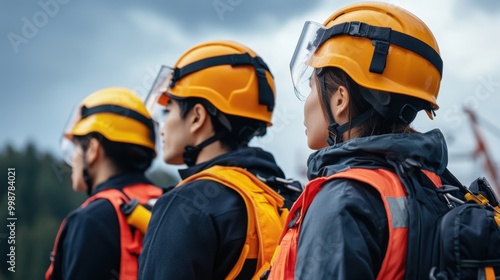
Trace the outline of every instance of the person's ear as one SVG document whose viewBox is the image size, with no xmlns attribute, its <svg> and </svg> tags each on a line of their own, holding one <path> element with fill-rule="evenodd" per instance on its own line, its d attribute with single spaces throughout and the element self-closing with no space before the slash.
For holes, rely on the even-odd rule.
<svg viewBox="0 0 500 280">
<path fill-rule="evenodd" d="M 195 133 L 201 130 L 205 124 L 209 119 L 208 113 L 204 106 L 199 103 L 195 105 L 194 106 L 189 115 L 189 120 L 191 125 L 190 127 L 190 131 L 191 133 Z"/>
<path fill-rule="evenodd" d="M 87 150 L 85 153 L 86 161 L 88 166 L 90 166 L 94 164 L 99 158 L 103 156 L 103 150 L 101 142 L 97 139 L 95 138 L 91 138 L 89 142 Z"/>
<path fill-rule="evenodd" d="M 333 116 L 337 123 L 341 124 L 345 123 L 349 121 L 349 110 L 350 96 L 348 91 L 346 87 L 340 86 L 337 90 L 333 95 L 330 103 L 332 110 Z"/>
</svg>

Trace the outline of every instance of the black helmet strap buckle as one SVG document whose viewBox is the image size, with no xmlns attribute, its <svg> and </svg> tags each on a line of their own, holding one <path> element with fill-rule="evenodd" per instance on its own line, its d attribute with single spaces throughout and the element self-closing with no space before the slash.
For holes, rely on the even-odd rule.
<svg viewBox="0 0 500 280">
<path fill-rule="evenodd" d="M 258 93 L 259 104 L 267 106 L 268 111 L 272 112 L 275 105 L 274 94 L 267 80 L 266 71 L 272 75 L 268 67 L 262 59 L 258 56 L 254 57 L 247 53 L 235 54 L 218 56 L 206 58 L 189 64 L 181 68 L 175 68 L 173 72 L 171 81 L 168 88 L 173 88 L 177 82 L 186 76 L 192 73 L 211 67 L 223 65 L 240 66 L 244 65 L 249 66 L 254 66 L 258 84 Z"/>
<path fill-rule="evenodd" d="M 410 124 L 415 118 L 419 110 L 412 105 L 410 104 L 404 104 L 399 113 L 398 119 L 399 118 L 403 123 L 407 124 Z"/>
<path fill-rule="evenodd" d="M 334 146 L 335 145 L 338 143 L 342 142 L 342 132 L 341 134 L 338 130 L 339 124 L 338 124 L 335 122 L 330 122 L 328 129 L 328 135 L 327 142 L 330 146 Z"/>
</svg>

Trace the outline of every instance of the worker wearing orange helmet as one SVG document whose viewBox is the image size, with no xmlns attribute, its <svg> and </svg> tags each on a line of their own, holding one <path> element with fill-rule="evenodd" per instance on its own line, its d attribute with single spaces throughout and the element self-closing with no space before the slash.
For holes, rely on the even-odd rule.
<svg viewBox="0 0 500 280">
<path fill-rule="evenodd" d="M 90 95 L 82 101 L 75 111 L 66 128 L 62 140 L 62 147 L 66 162 L 72 167 L 72 186 L 74 191 L 87 193 L 89 197 L 80 207 L 69 214 L 62 223 L 57 236 L 51 256 L 51 263 L 45 279 L 137 279 L 138 265 L 138 256 L 141 251 L 144 228 L 129 225 L 131 217 L 127 216 L 129 207 L 138 207 L 138 204 L 147 204 L 149 200 L 158 198 L 162 194 L 162 190 L 151 183 L 144 174 L 155 156 L 155 136 L 154 123 L 140 98 L 130 90 L 123 88 L 105 88 Z"/>
<path fill-rule="evenodd" d="M 423 252 L 431 252 L 432 245 L 425 240 L 423 223 L 412 218 L 415 205 L 408 202 L 407 185 L 420 186 L 419 180 L 430 180 L 440 186 L 440 176 L 447 166 L 447 150 L 443 135 L 437 129 L 423 134 L 413 130 L 411 124 L 418 112 L 424 109 L 431 117 L 438 108 L 436 101 L 440 85 L 443 64 L 435 38 L 427 26 L 414 15 L 399 7 L 386 3 L 369 2 L 350 5 L 334 13 L 322 24 L 306 22 L 290 65 L 296 94 L 305 98 L 304 115 L 308 146 L 316 151 L 308 159 L 308 177 L 310 181 L 290 212 L 275 261 L 267 275 L 271 279 L 403 279 L 428 279 L 431 255 L 427 260 L 419 260 L 419 254 L 408 249 L 410 244 Z"/>
<path fill-rule="evenodd" d="M 163 66 L 146 101 L 157 121 L 165 123 L 160 125 L 163 142 L 163 160 L 169 164 L 186 164 L 187 168 L 179 171 L 182 181 L 171 191 L 162 196 L 155 205 L 145 240 L 143 253 L 140 258 L 139 279 L 248 279 L 261 274 L 258 269 L 270 261 L 282 228 L 286 211 L 282 209 L 284 204 L 290 205 L 301 190 L 281 179 L 285 177 L 271 154 L 259 148 L 249 147 L 248 143 L 253 137 L 264 135 L 270 123 L 275 104 L 275 88 L 273 76 L 264 61 L 248 47 L 232 41 L 211 41 L 194 46 L 181 56 L 173 68 Z"/>
</svg>

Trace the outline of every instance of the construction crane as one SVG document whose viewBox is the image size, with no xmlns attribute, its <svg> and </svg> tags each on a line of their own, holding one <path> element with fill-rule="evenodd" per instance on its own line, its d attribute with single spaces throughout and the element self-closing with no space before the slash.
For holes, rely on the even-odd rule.
<svg viewBox="0 0 500 280">
<path fill-rule="evenodd" d="M 477 145 L 474 152 L 474 156 L 478 157 L 482 155 L 484 159 L 484 168 L 488 175 L 490 184 L 498 196 L 500 196 L 500 180 L 498 174 L 497 169 L 494 163 L 491 158 L 484 139 L 480 130 L 478 120 L 476 114 L 469 108 L 464 108 L 464 111 L 468 117 Z"/>
</svg>

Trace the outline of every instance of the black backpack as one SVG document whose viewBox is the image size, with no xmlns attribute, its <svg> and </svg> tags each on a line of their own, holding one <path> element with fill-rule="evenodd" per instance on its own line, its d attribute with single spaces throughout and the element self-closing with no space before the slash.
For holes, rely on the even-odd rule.
<svg viewBox="0 0 500 280">
<path fill-rule="evenodd" d="M 412 159 L 407 159 L 401 162 L 389 160 L 407 190 L 408 196 L 409 223 L 408 246 L 405 279 L 428 279 L 437 280 L 460 279 L 500 279 L 500 208 L 499 201 L 486 179 L 480 178 L 473 182 L 469 188 L 464 187 L 447 169 L 440 175 L 443 185 L 437 188 L 430 179 L 420 168 L 420 164 Z"/>
</svg>

